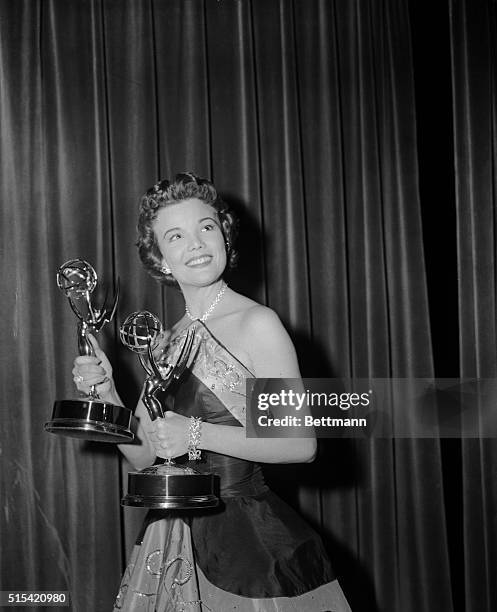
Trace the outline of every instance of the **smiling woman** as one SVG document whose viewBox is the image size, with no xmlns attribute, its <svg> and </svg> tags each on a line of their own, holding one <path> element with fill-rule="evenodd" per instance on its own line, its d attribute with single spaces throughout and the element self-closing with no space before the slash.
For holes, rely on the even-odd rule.
<svg viewBox="0 0 497 612">
<path fill-rule="evenodd" d="M 222 278 L 226 268 L 234 262 L 235 217 L 218 196 L 213 184 L 188 173 L 178 175 L 173 182 L 161 181 L 143 196 L 140 207 L 138 248 L 144 266 L 158 281 L 179 285 L 185 300 L 185 314 L 170 330 L 159 348 L 159 364 L 173 363 L 188 330 L 195 329 L 194 345 L 186 372 L 176 387 L 161 397 L 166 417 L 152 420 L 140 400 L 135 413 L 140 423 L 138 433 L 141 445 L 120 445 L 120 450 L 137 469 L 151 465 L 159 458 L 178 458 L 193 450 L 203 457 L 195 469 L 220 475 L 220 508 L 173 515 L 150 514 L 132 554 L 116 600 L 115 609 L 131 611 L 146 610 L 163 612 L 184 609 L 224 611 L 324 611 L 348 612 L 350 608 L 333 573 L 319 536 L 265 484 L 259 462 L 288 463 L 313 461 L 316 450 L 315 438 L 265 440 L 245 437 L 245 379 L 250 378 L 301 378 L 294 346 L 275 312 L 230 289 Z M 96 357 L 77 357 L 74 370 L 80 390 L 96 384 L 101 397 L 121 405 L 108 359 L 94 341 Z"/>
</svg>

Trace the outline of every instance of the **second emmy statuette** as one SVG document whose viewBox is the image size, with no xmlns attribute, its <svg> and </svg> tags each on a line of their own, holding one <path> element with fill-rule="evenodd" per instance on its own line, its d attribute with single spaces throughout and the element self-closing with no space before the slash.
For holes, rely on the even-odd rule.
<svg viewBox="0 0 497 612">
<path fill-rule="evenodd" d="M 135 419 L 130 409 L 102 401 L 99 397 L 95 387 L 92 387 L 89 394 L 82 398 L 56 401 L 53 408 L 52 419 L 45 424 L 45 429 L 50 432 L 76 438 L 103 442 L 124 443 L 134 440 Z M 79 320 L 77 331 L 79 355 L 94 355 L 94 350 L 87 336 L 88 333 L 95 334 L 101 330 L 104 325 L 112 320 L 116 311 L 119 293 L 119 286 L 116 292 L 111 306 L 107 308 L 105 302 L 101 308 L 96 308 L 92 302 L 91 295 L 97 285 L 97 276 L 93 267 L 87 262 L 81 259 L 74 259 L 62 264 L 57 273 L 57 284 L 68 300 L 71 308 Z"/>
<path fill-rule="evenodd" d="M 218 486 L 218 476 L 212 473 L 202 472 L 190 467 L 177 464 L 171 459 L 166 459 L 164 464 L 151 466 L 140 471 L 128 473 L 128 493 L 121 501 L 122 505 L 174 510 L 213 507 L 217 506 L 219 502 L 215 492 Z M 188 330 L 175 363 L 168 366 L 165 372 L 161 372 L 152 352 L 162 331 L 162 325 L 156 316 L 147 311 L 139 311 L 128 316 L 121 326 L 120 331 L 121 340 L 125 346 L 139 355 L 140 361 L 147 374 L 143 387 L 142 399 L 152 421 L 164 416 L 163 408 L 156 394 L 160 391 L 164 391 L 175 381 L 179 381 L 187 366 L 195 335 L 195 329 Z"/>
</svg>

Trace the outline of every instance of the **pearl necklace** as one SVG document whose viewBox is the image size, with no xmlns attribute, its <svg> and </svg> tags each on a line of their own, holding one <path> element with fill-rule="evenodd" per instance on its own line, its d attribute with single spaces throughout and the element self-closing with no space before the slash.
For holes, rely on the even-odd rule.
<svg viewBox="0 0 497 612">
<path fill-rule="evenodd" d="M 225 292 L 228 286 L 224 281 L 221 288 L 218 292 L 213 302 L 201 317 L 193 317 L 187 305 L 185 303 L 185 312 L 187 316 L 191 321 L 200 320 L 201 322 L 205 322 L 221 299 Z"/>
</svg>

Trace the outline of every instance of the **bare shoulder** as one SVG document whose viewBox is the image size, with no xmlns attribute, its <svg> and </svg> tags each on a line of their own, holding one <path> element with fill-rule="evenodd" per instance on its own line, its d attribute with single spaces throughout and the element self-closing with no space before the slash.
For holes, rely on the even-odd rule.
<svg viewBox="0 0 497 612">
<path fill-rule="evenodd" d="M 268 336 L 273 339 L 275 335 L 288 338 L 286 331 L 279 317 L 274 310 L 238 293 L 231 291 L 229 298 L 226 305 L 226 311 L 221 318 L 224 326 L 241 337 L 254 338 L 260 341 Z"/>
<path fill-rule="evenodd" d="M 207 324 L 210 330 L 220 342 L 252 372 L 259 377 L 299 377 L 297 360 L 292 341 L 275 311 L 239 293 L 229 290 L 218 311 L 209 320 Z"/>
<path fill-rule="evenodd" d="M 262 334 L 279 334 L 283 333 L 287 336 L 286 331 L 279 317 L 275 311 L 270 308 L 254 302 L 253 305 L 242 312 L 241 316 L 244 329 L 251 333 Z"/>
<path fill-rule="evenodd" d="M 296 378 L 300 376 L 295 348 L 289 335 L 276 312 L 269 308 L 258 304 L 244 311 L 241 328 L 242 342 L 252 361 L 257 376 L 270 378 L 291 377 Z"/>
</svg>

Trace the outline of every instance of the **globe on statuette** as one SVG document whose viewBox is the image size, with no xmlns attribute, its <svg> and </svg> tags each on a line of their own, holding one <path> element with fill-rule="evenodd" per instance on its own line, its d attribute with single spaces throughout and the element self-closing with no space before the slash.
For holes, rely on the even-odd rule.
<svg viewBox="0 0 497 612">
<path fill-rule="evenodd" d="M 97 275 L 94 268 L 87 262 L 81 259 L 73 259 L 65 263 L 58 269 L 57 276 L 57 285 L 63 291 L 67 297 L 86 294 L 93 292 L 97 284 Z"/>
<path fill-rule="evenodd" d="M 152 349 L 157 345 L 158 339 L 163 332 L 163 328 L 159 319 L 152 313 L 148 311 L 137 311 L 128 315 L 120 327 L 120 339 L 125 346 L 132 351 L 139 354 L 145 354 L 148 350 L 149 344 Z"/>
</svg>

